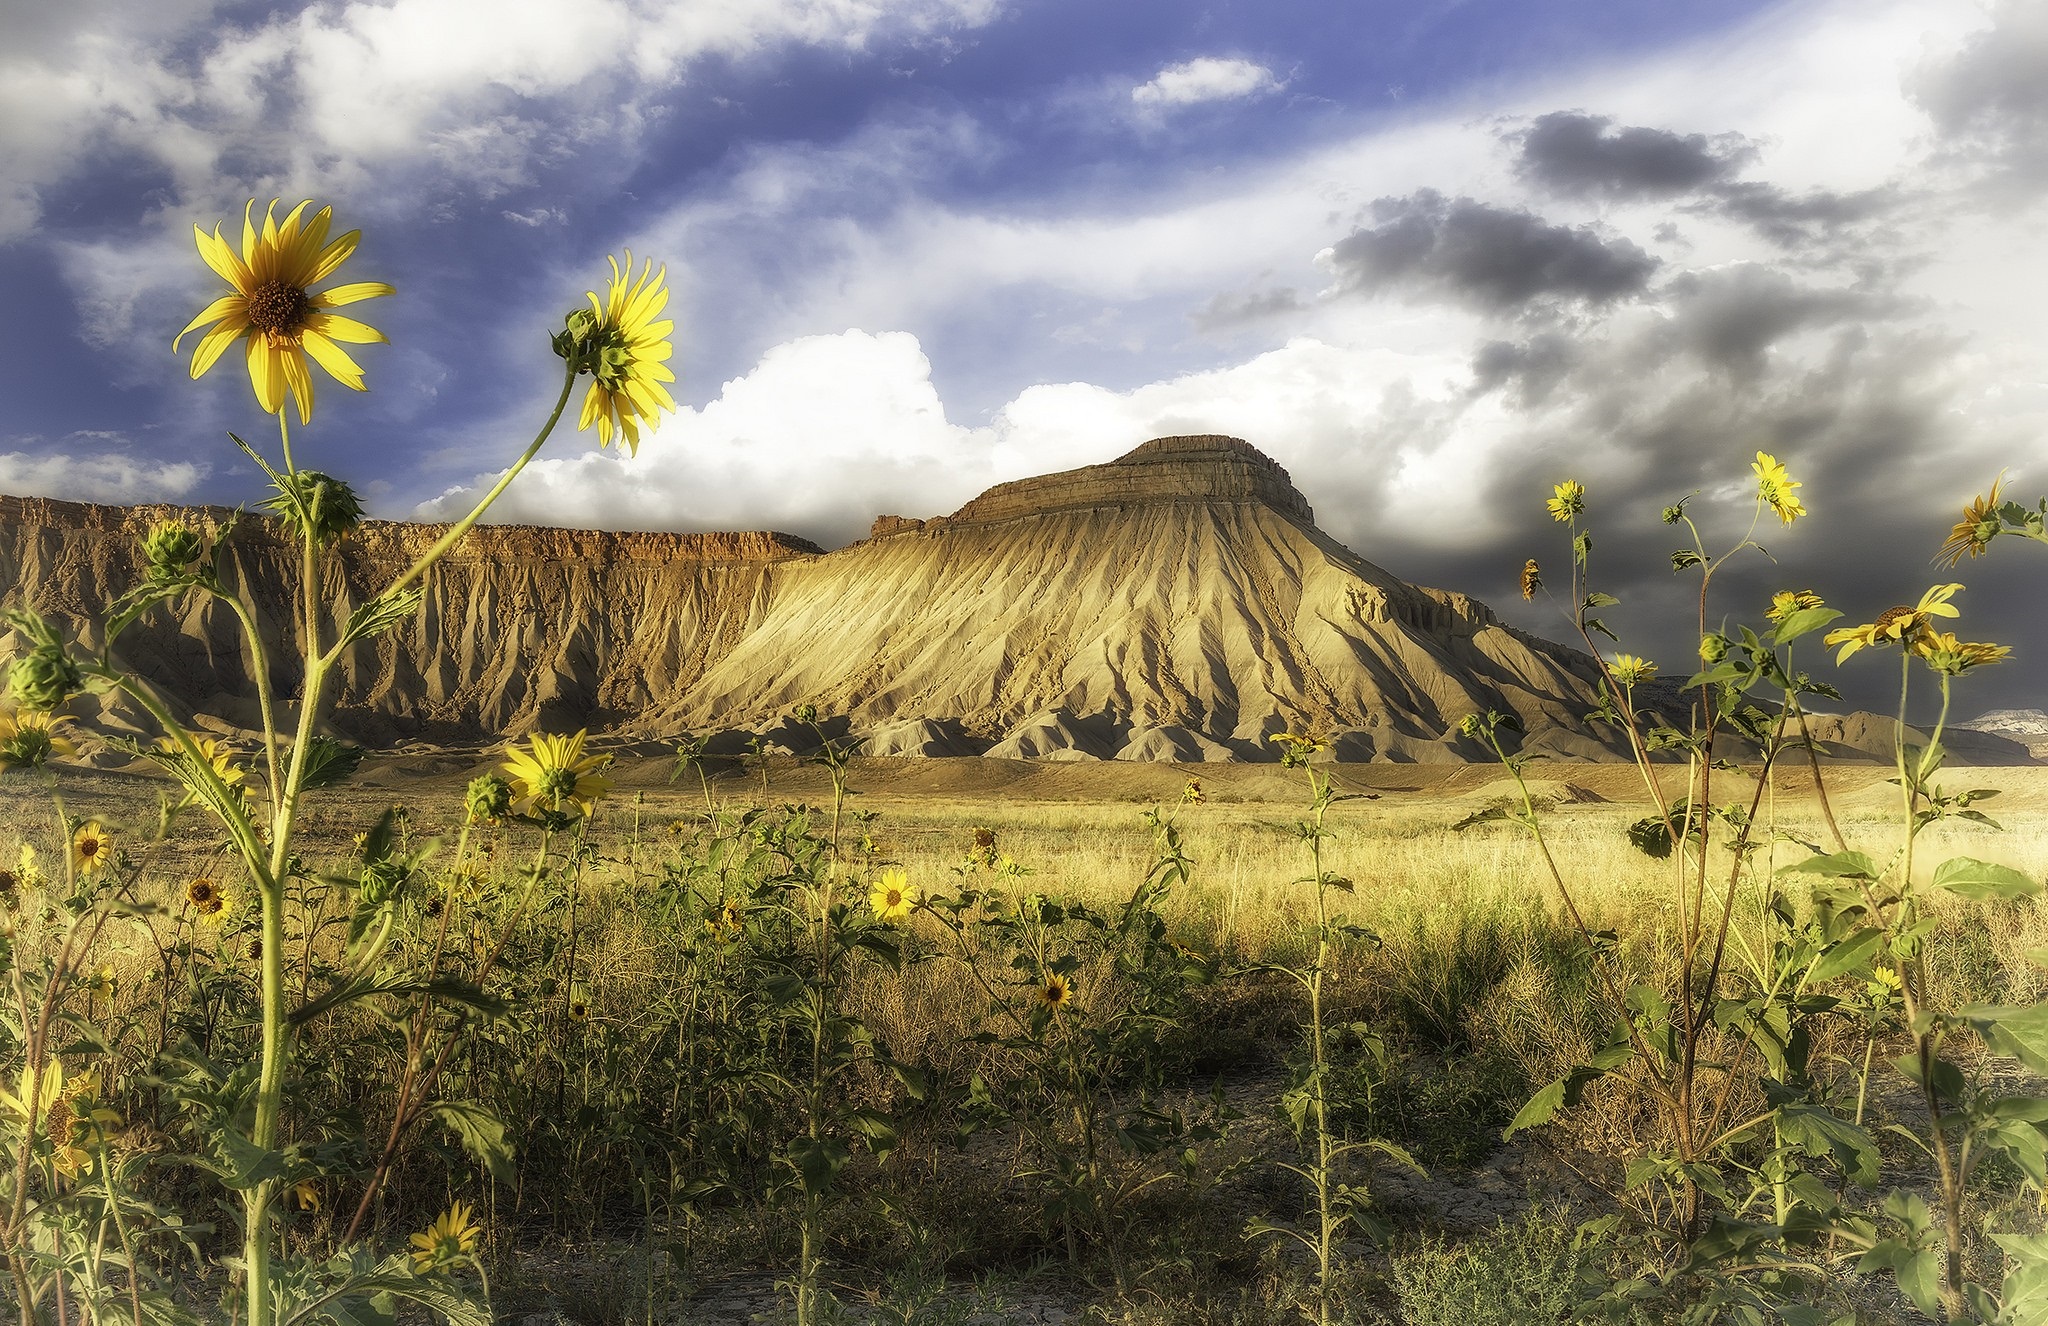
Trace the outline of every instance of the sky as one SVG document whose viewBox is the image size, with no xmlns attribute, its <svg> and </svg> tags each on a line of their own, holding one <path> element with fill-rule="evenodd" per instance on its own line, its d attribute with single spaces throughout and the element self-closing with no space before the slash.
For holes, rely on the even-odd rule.
<svg viewBox="0 0 2048 1326">
<path fill-rule="evenodd" d="M 1517 594 L 1525 557 L 1562 584 L 1569 551 L 1542 500 L 1565 477 L 1587 486 L 1596 586 L 1622 599 L 1606 620 L 1669 673 L 1690 671 L 1697 583 L 1672 575 L 1663 507 L 1688 496 L 1712 550 L 1748 531 L 1756 451 L 1787 464 L 1812 515 L 1787 528 L 1769 516 L 1716 580 L 1712 619 L 1757 621 L 1773 589 L 1813 588 L 1856 621 L 1961 578 L 1959 634 L 2014 645 L 2013 660 L 1965 677 L 1958 711 L 2048 705 L 2043 548 L 2007 539 L 1952 578 L 1931 557 L 1965 502 L 2004 470 L 2010 496 L 2048 494 L 2048 7 L 2037 0 L 1116 0 L 390 0 L 298 5 L 176 0 L 0 0 L 0 491 L 96 501 L 256 502 L 261 477 L 225 436 L 274 439 L 234 355 L 195 382 L 170 339 L 222 287 L 195 255 L 192 226 L 234 225 L 247 200 L 315 198 L 363 240 L 337 279 L 390 281 L 398 293 L 352 308 L 391 341 L 359 348 L 366 394 L 323 379 L 299 460 L 349 478 L 380 517 L 457 516 L 534 435 L 561 384 L 548 337 L 623 250 L 667 265 L 680 409 L 630 457 L 565 424 L 494 509 L 492 519 L 639 529 L 783 529 L 835 547 L 862 537 L 876 514 L 943 515 L 994 482 L 1108 460 L 1157 435 L 1211 431 L 1243 437 L 1286 466 L 1331 535 L 1400 577 L 1473 593 L 1515 625 L 1561 639 L 1558 604 Z M 1870 707 L 1887 706 L 1897 674 L 1866 654 L 1841 671 L 1809 648 L 1813 670 Z"/>
</svg>

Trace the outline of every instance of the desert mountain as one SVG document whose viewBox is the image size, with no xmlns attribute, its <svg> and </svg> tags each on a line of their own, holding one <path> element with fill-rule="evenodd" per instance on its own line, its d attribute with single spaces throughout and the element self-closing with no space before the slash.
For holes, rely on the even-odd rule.
<svg viewBox="0 0 2048 1326">
<path fill-rule="evenodd" d="M 1411 586 L 1326 537 L 1284 470 L 1243 440 L 1198 436 L 1156 439 L 1109 463 L 997 486 L 946 518 L 879 518 L 869 539 L 831 553 L 786 534 L 619 533 L 510 526 L 479 527 L 429 575 L 423 612 L 391 634 L 357 647 L 340 684 L 334 726 L 359 741 L 470 744 L 532 729 L 607 729 L 633 738 L 714 732 L 714 749 L 738 749 L 752 736 L 796 747 L 792 709 L 815 704 L 830 730 L 864 737 L 869 753 L 1179 760 L 1271 758 L 1266 738 L 1283 729 L 1332 735 L 1336 758 L 1434 761 L 1482 757 L 1456 730 L 1463 715 L 1494 708 L 1520 717 L 1525 749 L 1570 758 L 1611 758 L 1614 751 L 1579 720 L 1593 702 L 1596 668 L 1585 655 L 1513 630 L 1466 594 Z M 15 592 L 97 646 L 91 619 L 139 576 L 138 536 L 167 511 L 0 497 L 0 570 Z M 147 617 L 122 638 L 123 657 L 200 724 L 230 731 L 255 725 L 253 689 L 229 611 L 195 598 Z M 329 599 L 359 602 L 427 546 L 442 527 L 370 521 L 329 564 Z M 243 516 L 230 537 L 229 558 L 273 639 L 295 629 L 286 594 L 295 560 L 269 521 Z M 89 717 L 110 728 L 141 726 L 118 707 Z"/>
</svg>

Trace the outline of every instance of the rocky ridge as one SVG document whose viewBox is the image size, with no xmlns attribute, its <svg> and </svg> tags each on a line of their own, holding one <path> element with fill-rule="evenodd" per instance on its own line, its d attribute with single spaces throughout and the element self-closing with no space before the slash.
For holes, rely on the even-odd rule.
<svg viewBox="0 0 2048 1326">
<path fill-rule="evenodd" d="M 391 633 L 355 648 L 341 671 L 333 723 L 338 734 L 369 743 L 477 744 L 533 729 L 590 728 L 647 740 L 710 732 L 714 750 L 801 748 L 816 735 L 789 720 L 798 705 L 816 705 L 829 732 L 862 737 L 870 754 L 1191 761 L 1272 758 L 1269 736 L 1285 729 L 1330 735 L 1333 758 L 1451 762 L 1488 756 L 1457 733 L 1464 715 L 1498 709 L 1522 719 L 1524 751 L 1564 758 L 1615 758 L 1613 739 L 1585 726 L 1598 672 L 1585 655 L 1511 629 L 1468 595 L 1410 585 L 1325 536 L 1284 469 L 1238 438 L 1159 438 L 1110 463 L 996 486 L 945 518 L 881 517 L 869 539 L 830 553 L 792 535 L 631 533 L 482 525 L 426 576 L 423 610 Z M 172 510 L 0 497 L 0 577 L 94 649 L 103 608 L 140 577 L 139 535 Z M 122 639 L 120 653 L 185 718 L 228 734 L 256 725 L 250 664 L 224 606 L 194 597 L 153 611 Z M 270 520 L 242 515 L 228 536 L 224 560 L 273 642 L 298 629 L 289 593 L 297 562 Z M 323 593 L 345 613 L 425 550 L 445 527 L 368 521 L 329 559 Z M 82 716 L 108 729 L 148 730 L 142 717 L 117 705 Z M 272 682 L 288 696 L 296 679 L 279 664 Z M 224 529 L 230 512 L 185 513 Z"/>
</svg>

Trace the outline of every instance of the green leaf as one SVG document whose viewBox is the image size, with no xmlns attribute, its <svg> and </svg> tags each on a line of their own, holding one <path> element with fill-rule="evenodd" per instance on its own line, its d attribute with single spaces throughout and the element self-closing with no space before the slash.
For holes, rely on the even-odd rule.
<svg viewBox="0 0 2048 1326">
<path fill-rule="evenodd" d="M 1808 972 L 1808 984 L 1817 985 L 1845 974 L 1864 970 L 1887 937 L 1881 929 L 1866 928 L 1857 931 L 1846 939 L 1829 947 L 1815 962 Z"/>
<path fill-rule="evenodd" d="M 788 1146 L 787 1159 L 797 1173 L 804 1190 L 808 1195 L 819 1196 L 827 1191 L 838 1173 L 850 1160 L 851 1153 L 842 1141 L 832 1137 L 812 1138 L 805 1136 L 794 1139 Z"/>
<path fill-rule="evenodd" d="M 1860 852 L 1848 851 L 1815 857 L 1780 868 L 1778 874 L 1796 873 L 1813 874 L 1836 878 L 1856 878 L 1874 881 L 1879 878 L 1879 872 L 1868 856 Z"/>
<path fill-rule="evenodd" d="M 415 585 L 391 594 L 383 594 L 360 605 L 352 611 L 344 627 L 339 643 L 348 643 L 381 634 L 417 613 L 424 599 L 424 587 Z"/>
<path fill-rule="evenodd" d="M 1974 1004 L 1963 1009 L 1963 1016 L 1982 1037 L 1994 1052 L 2019 1059 L 2036 1073 L 2048 1073 L 2048 1003 L 2025 1006 L 2005 1006 Z"/>
<path fill-rule="evenodd" d="M 1787 615 L 1770 634 L 1777 645 L 1783 645 L 1824 626 L 1842 616 L 1842 612 L 1826 607 L 1811 607 L 1797 610 Z"/>
<path fill-rule="evenodd" d="M 345 744 L 323 735 L 315 735 L 308 741 L 304 774 L 300 790 L 310 790 L 337 785 L 352 777 L 363 760 L 365 752 L 362 748 Z M 286 753 L 284 767 L 288 769 L 296 753 L 295 749 Z"/>
<path fill-rule="evenodd" d="M 1782 1140 L 1811 1156 L 1831 1156 L 1851 1181 L 1862 1187 L 1872 1187 L 1878 1182 L 1881 1157 L 1874 1138 L 1864 1129 L 1824 1108 L 1791 1104 L 1778 1110 L 1777 1127 Z"/>
<path fill-rule="evenodd" d="M 2040 892 L 2042 885 L 2016 870 L 1967 857 L 1957 857 L 1941 863 L 1934 872 L 1933 883 L 1962 897 L 1977 901 L 2014 900 Z"/>
<path fill-rule="evenodd" d="M 456 1137 L 467 1151 L 487 1168 L 494 1180 L 508 1184 L 513 1182 L 513 1149 L 505 1139 L 505 1124 L 483 1105 L 470 1102 L 438 1101 L 425 1106 L 426 1113 L 443 1123 Z"/>
<path fill-rule="evenodd" d="M 1511 1140 L 1517 1132 L 1548 1123 L 1565 1101 L 1568 1079 L 1559 1079 L 1542 1088 L 1524 1104 L 1502 1134 L 1503 1141 Z"/>
</svg>

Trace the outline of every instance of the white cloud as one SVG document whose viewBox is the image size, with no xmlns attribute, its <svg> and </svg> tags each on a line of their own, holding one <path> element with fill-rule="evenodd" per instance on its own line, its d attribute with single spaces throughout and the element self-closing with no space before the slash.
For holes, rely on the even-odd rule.
<svg viewBox="0 0 2048 1326">
<path fill-rule="evenodd" d="M 0 493 L 75 501 L 116 503 L 175 502 L 188 495 L 205 475 L 205 467 L 185 462 L 168 463 L 119 451 L 81 452 L 79 443 L 105 443 L 114 435 L 82 432 L 64 440 L 65 449 L 32 452 L 20 451 L 0 452 Z M 17 439 L 17 444 L 39 444 L 41 439 Z"/>
<path fill-rule="evenodd" d="M 1286 85 L 1265 66 L 1242 58 L 1205 57 L 1165 67 L 1148 82 L 1131 89 L 1131 102 L 1147 108 L 1172 108 L 1216 101 L 1238 100 L 1281 90 Z"/>
<path fill-rule="evenodd" d="M 420 166 L 441 189 L 459 185 L 491 197 L 530 181 L 535 165 L 586 151 L 598 141 L 622 171 L 630 168 L 632 140 L 694 61 L 710 56 L 741 57 L 795 42 L 855 50 L 881 38 L 916 40 L 990 21 L 996 0 L 727 0 L 679 5 L 650 0 L 405 0 L 312 3 L 251 28 L 221 24 L 210 0 L 84 0 L 50 7 L 10 30 L 0 71 L 0 243 L 28 232 L 38 221 L 44 191 L 67 180 L 103 149 L 134 154 L 170 170 L 178 206 L 221 206 L 253 193 L 332 195 L 378 169 L 386 187 L 392 166 Z"/>
</svg>

